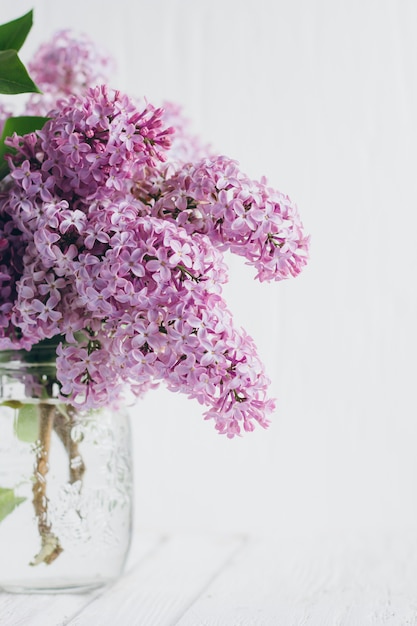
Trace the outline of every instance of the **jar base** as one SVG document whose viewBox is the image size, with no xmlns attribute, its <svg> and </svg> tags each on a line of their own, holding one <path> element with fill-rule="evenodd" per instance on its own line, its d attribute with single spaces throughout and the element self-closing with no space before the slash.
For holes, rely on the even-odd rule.
<svg viewBox="0 0 417 626">
<path fill-rule="evenodd" d="M 10 582 L 4 584 L 0 583 L 0 591 L 15 594 L 28 594 L 32 595 L 37 594 L 81 594 L 90 592 L 112 583 L 116 579 L 106 579 L 102 580 L 94 580 L 82 582 L 74 582 L 62 580 L 58 582 L 53 580 L 45 580 L 35 584 L 31 581 L 19 581 L 19 583 Z"/>
</svg>

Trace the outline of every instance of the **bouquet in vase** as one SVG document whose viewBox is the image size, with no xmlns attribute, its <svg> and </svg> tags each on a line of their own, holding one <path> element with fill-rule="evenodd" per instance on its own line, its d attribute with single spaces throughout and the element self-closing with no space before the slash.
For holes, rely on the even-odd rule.
<svg viewBox="0 0 417 626">
<path fill-rule="evenodd" d="M 205 407 L 204 417 L 213 421 L 217 431 L 231 438 L 258 425 L 266 427 L 275 402 L 268 397 L 268 379 L 252 338 L 236 325 L 221 292 L 228 276 L 223 254 L 226 250 L 243 257 L 259 281 L 277 281 L 297 275 L 307 262 L 309 238 L 305 235 L 296 206 L 286 195 L 244 174 L 235 160 L 215 153 L 193 136 L 179 108 L 169 103 L 159 106 L 110 88 L 108 74 L 114 64 L 85 37 L 62 30 L 40 48 L 26 70 L 17 58 L 22 36 L 10 46 L 11 35 L 31 29 L 31 13 L 0 28 L 0 90 L 14 94 L 12 83 L 29 93 L 21 116 L 1 107 L 0 186 L 0 349 L 7 358 L 17 350 L 28 362 L 51 361 L 57 366 L 53 373 L 24 380 L 32 397 L 55 400 L 52 408 L 44 401 L 37 441 L 47 451 L 52 430 L 59 432 L 63 421 L 73 420 L 78 410 L 91 411 L 120 403 L 126 388 L 138 398 L 162 381 L 170 390 L 182 392 Z M 42 550 L 36 562 L 52 562 L 62 550 L 47 524 L 46 497 L 42 487 L 35 507 L 42 538 Z M 36 490 L 47 474 L 40 468 L 46 456 L 38 455 Z M 73 474 L 73 482 L 81 482 L 84 466 Z M 7 81 L 7 76 L 20 71 L 19 81 Z M 70 459 L 78 458 L 78 449 L 69 450 Z M 14 493 L 10 510 L 19 504 Z"/>
</svg>

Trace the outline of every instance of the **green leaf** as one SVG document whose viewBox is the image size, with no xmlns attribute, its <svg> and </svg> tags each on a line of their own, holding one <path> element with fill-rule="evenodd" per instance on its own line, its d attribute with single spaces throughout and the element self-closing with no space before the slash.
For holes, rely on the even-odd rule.
<svg viewBox="0 0 417 626">
<path fill-rule="evenodd" d="M 23 497 L 16 497 L 13 489 L 4 488 L 0 488 L 0 522 L 16 508 L 21 503 L 27 499 Z"/>
<path fill-rule="evenodd" d="M 24 42 L 33 24 L 33 12 L 32 10 L 23 16 L 0 26 L 0 50 L 8 50 L 12 49 L 18 51 Z"/>
<path fill-rule="evenodd" d="M 24 135 L 33 132 L 42 128 L 48 119 L 48 118 L 37 116 L 22 116 L 18 117 L 11 117 L 7 119 L 4 125 L 2 134 L 0 138 L 0 180 L 6 176 L 9 171 L 8 163 L 3 159 L 7 153 L 11 153 L 12 149 L 5 145 L 4 141 L 6 137 L 11 137 L 15 132 L 19 135 Z"/>
<path fill-rule="evenodd" d="M 15 409 L 20 408 L 23 406 L 23 403 L 19 401 L 15 400 L 6 400 L 2 402 L 1 401 L 0 406 L 4 406 Z"/>
<path fill-rule="evenodd" d="M 39 436 L 38 415 L 38 406 L 34 404 L 25 404 L 18 409 L 17 418 L 14 424 L 15 434 L 20 441 L 31 443 L 35 442 Z"/>
<path fill-rule="evenodd" d="M 19 58 L 16 50 L 0 50 L 0 93 L 9 94 L 14 94 L 32 92 L 41 93 L 38 88 L 32 80 L 23 64 Z"/>
</svg>

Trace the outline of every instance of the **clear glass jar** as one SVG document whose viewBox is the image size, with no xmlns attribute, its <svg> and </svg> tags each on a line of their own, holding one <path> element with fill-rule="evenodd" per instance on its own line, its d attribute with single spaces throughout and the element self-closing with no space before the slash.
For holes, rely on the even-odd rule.
<svg viewBox="0 0 417 626">
<path fill-rule="evenodd" d="M 101 586 L 115 579 L 122 573 L 130 544 L 132 524 L 132 468 L 131 441 L 128 417 L 124 409 L 112 407 L 95 411 L 81 411 L 59 400 L 54 361 L 50 348 L 35 348 L 28 352 L 0 352 L 0 589 L 16 592 L 43 592 L 83 591 Z"/>
</svg>

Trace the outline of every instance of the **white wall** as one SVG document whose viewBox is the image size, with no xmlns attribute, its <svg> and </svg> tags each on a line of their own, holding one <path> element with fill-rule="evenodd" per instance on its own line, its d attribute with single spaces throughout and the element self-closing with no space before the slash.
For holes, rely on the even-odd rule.
<svg viewBox="0 0 417 626">
<path fill-rule="evenodd" d="M 134 411 L 134 442 L 136 457 L 136 510 L 143 526 L 165 529 L 196 528 L 286 531 L 336 528 L 417 526 L 417 413 L 416 409 L 417 295 L 416 194 L 417 98 L 417 3 L 413 0 L 151 0 L 107 2 L 102 0 L 24 0 L 14 3 L 2 1 L 2 22 L 18 16 L 34 6 L 36 24 L 22 52 L 24 58 L 57 28 L 68 27 L 87 32 L 116 57 L 120 66 L 116 86 L 156 101 L 170 99 L 183 104 L 198 131 L 222 152 L 239 159 L 245 171 L 255 177 L 266 174 L 271 183 L 297 200 L 306 228 L 312 235 L 311 263 L 300 278 L 275 285 L 257 285 L 239 259 L 232 259 L 228 301 L 238 320 L 255 338 L 273 381 L 273 394 L 278 397 L 278 409 L 271 428 L 231 441 L 216 435 L 212 425 L 203 421 L 199 404 L 161 390 L 150 394 Z"/>
</svg>

